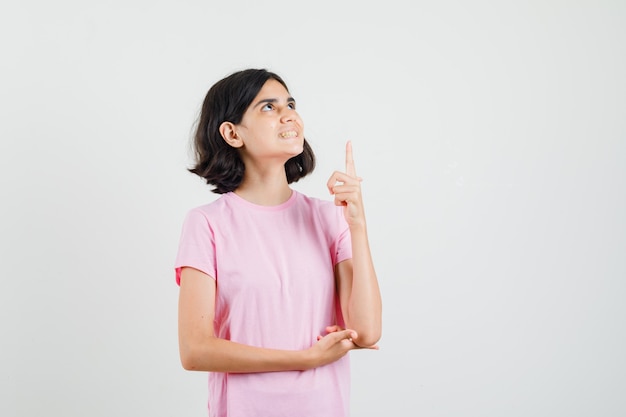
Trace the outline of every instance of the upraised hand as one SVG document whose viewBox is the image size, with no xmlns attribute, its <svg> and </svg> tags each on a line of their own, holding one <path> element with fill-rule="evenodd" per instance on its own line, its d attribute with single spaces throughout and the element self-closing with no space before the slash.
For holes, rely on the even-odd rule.
<svg viewBox="0 0 626 417">
<path fill-rule="evenodd" d="M 346 142 L 346 172 L 334 171 L 327 183 L 330 194 L 335 196 L 334 203 L 339 206 L 344 206 L 344 212 L 345 218 L 350 226 L 365 224 L 365 219 L 360 184 L 362 179 L 357 176 L 353 158 L 352 145 L 351 141 Z"/>
</svg>

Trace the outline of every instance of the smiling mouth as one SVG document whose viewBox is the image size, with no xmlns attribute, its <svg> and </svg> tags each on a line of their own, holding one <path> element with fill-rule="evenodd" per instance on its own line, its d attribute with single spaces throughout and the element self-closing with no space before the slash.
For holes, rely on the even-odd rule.
<svg viewBox="0 0 626 417">
<path fill-rule="evenodd" d="M 292 138 L 297 136 L 298 135 L 296 131 L 286 131 L 288 132 L 283 132 L 279 135 L 283 138 Z"/>
</svg>

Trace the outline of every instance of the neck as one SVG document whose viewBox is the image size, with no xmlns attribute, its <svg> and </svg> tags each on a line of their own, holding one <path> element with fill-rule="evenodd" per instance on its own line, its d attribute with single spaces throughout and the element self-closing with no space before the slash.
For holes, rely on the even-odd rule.
<svg viewBox="0 0 626 417">
<path fill-rule="evenodd" d="M 252 203 L 265 206 L 272 206 L 281 204 L 287 201 L 291 196 L 293 191 L 288 185 L 283 165 L 273 172 L 262 172 L 246 169 L 242 183 L 235 191 L 237 195 Z"/>
</svg>

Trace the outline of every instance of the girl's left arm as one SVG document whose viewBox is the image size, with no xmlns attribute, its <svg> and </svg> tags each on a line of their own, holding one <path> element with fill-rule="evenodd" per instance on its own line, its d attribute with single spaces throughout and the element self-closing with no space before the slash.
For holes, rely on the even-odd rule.
<svg viewBox="0 0 626 417">
<path fill-rule="evenodd" d="M 349 141 L 346 146 L 346 173 L 337 171 L 332 174 L 327 184 L 329 191 L 335 196 L 335 204 L 344 207 L 344 215 L 349 226 L 352 243 L 352 259 L 336 264 L 335 273 L 340 303 L 346 328 L 353 330 L 358 334 L 352 341 L 359 346 L 366 347 L 375 346 L 382 334 L 382 301 L 376 273 L 370 249 L 361 191 L 361 179 L 356 174 L 352 153 L 352 145 Z"/>
</svg>

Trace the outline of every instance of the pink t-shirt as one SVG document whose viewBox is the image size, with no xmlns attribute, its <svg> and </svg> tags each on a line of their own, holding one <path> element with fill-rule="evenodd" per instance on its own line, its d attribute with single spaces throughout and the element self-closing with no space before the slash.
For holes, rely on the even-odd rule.
<svg viewBox="0 0 626 417">
<path fill-rule="evenodd" d="M 309 197 L 294 190 L 289 200 L 279 206 L 261 206 L 253 204 L 232 193 L 223 194 L 214 202 L 190 210 L 184 222 L 176 263 L 176 280 L 180 284 L 180 271 L 183 266 L 193 267 L 216 279 L 217 289 L 214 328 L 216 336 L 252 346 L 290 350 L 302 350 L 314 345 L 317 336 L 325 334 L 325 326 L 343 323 L 335 290 L 334 265 L 351 257 L 351 243 L 349 231 L 341 208 L 331 202 Z M 235 374 L 209 372 L 209 417 L 347 417 L 349 413 L 349 390 L 350 378 L 349 359 L 347 355 L 332 364 L 306 371 Z"/>
</svg>

